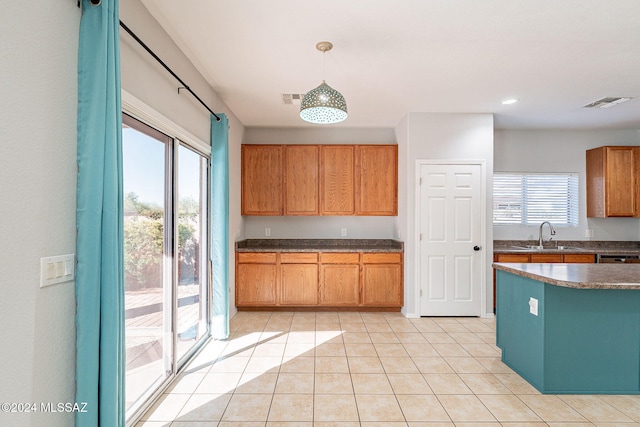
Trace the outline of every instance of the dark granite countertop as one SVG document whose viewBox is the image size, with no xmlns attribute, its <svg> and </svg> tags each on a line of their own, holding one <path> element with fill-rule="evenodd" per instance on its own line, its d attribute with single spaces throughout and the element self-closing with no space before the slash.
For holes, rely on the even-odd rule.
<svg viewBox="0 0 640 427">
<path fill-rule="evenodd" d="M 531 246 L 536 246 L 539 241 L 529 240 L 496 240 L 494 243 L 493 253 L 572 253 L 601 254 L 605 255 L 609 254 L 622 255 L 640 255 L 640 242 L 634 241 L 554 241 L 545 244 L 543 250 L 537 249 L 525 248 Z M 563 250 L 558 248 L 563 246 Z"/>
<path fill-rule="evenodd" d="M 640 290 L 640 264 L 572 264 L 550 263 L 493 263 L 494 268 L 557 286 L 582 289 L 631 289 Z"/>
<path fill-rule="evenodd" d="M 404 248 L 404 242 L 388 239 L 248 239 L 236 242 L 236 252 L 373 252 L 403 252 Z"/>
</svg>

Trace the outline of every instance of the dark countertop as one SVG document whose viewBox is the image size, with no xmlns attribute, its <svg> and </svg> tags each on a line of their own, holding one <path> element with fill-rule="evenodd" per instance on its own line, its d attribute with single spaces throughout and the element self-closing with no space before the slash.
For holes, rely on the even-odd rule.
<svg viewBox="0 0 640 427">
<path fill-rule="evenodd" d="M 544 250 L 517 248 L 525 246 L 534 246 L 538 244 L 538 241 L 528 240 L 496 240 L 494 243 L 493 253 L 546 253 L 595 254 L 636 255 L 640 255 L 640 242 L 634 241 L 552 241 L 551 245 L 546 242 Z M 564 246 L 566 249 L 557 249 L 558 246 Z"/>
<path fill-rule="evenodd" d="M 236 242 L 236 252 L 369 252 L 373 253 L 378 252 L 403 252 L 404 248 L 404 242 L 388 239 L 248 239 Z"/>
<path fill-rule="evenodd" d="M 588 264 L 534 263 L 494 263 L 493 266 L 498 269 L 532 279 L 558 286 L 582 289 L 631 289 L 640 290 L 640 264 Z"/>
</svg>

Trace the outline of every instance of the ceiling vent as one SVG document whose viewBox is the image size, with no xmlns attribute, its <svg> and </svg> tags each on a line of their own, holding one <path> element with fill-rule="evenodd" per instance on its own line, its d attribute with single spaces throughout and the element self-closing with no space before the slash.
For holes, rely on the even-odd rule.
<svg viewBox="0 0 640 427">
<path fill-rule="evenodd" d="M 621 103 L 628 101 L 632 99 L 632 97 L 605 97 L 584 106 L 582 108 L 609 108 Z"/>
<path fill-rule="evenodd" d="M 304 96 L 304 94 L 292 93 L 294 94 L 282 94 L 282 103 L 286 105 L 300 105 L 301 101 Z"/>
</svg>

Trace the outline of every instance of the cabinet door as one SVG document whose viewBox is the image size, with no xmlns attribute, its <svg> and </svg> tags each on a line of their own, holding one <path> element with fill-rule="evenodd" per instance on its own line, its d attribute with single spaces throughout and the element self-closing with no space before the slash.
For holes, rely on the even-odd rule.
<svg viewBox="0 0 640 427">
<path fill-rule="evenodd" d="M 563 263 L 563 254 L 530 254 L 530 263 Z"/>
<path fill-rule="evenodd" d="M 593 254 L 564 254 L 563 261 L 565 263 L 595 263 L 595 255 Z"/>
<path fill-rule="evenodd" d="M 497 254 L 497 262 L 516 263 L 527 263 L 531 260 L 528 254 Z"/>
<path fill-rule="evenodd" d="M 634 147 L 607 147 L 606 154 L 606 166 L 605 187 L 606 197 L 606 210 L 607 216 L 614 216 L 629 217 L 634 215 L 635 211 L 635 193 L 634 186 L 635 182 L 634 151 Z"/>
<path fill-rule="evenodd" d="M 270 306 L 275 305 L 276 299 L 275 285 L 276 283 L 276 265 L 275 264 L 238 264 L 237 268 L 236 287 L 236 306 Z"/>
<path fill-rule="evenodd" d="M 318 215 L 319 211 L 319 203 L 318 199 L 319 187 L 319 147 L 314 145 L 312 146 L 304 146 L 290 145 L 285 147 L 285 215 Z"/>
<path fill-rule="evenodd" d="M 587 197 L 587 217 L 629 217 L 640 214 L 640 200 L 637 200 L 640 181 L 640 172 L 636 170 L 640 165 L 640 154 L 637 147 L 627 146 L 605 146 L 586 151 L 586 173 L 587 179 L 586 183 Z"/>
<path fill-rule="evenodd" d="M 357 306 L 359 303 L 359 264 L 328 264 L 321 267 L 320 305 L 335 306 Z"/>
<path fill-rule="evenodd" d="M 318 264 L 282 264 L 281 268 L 280 305 L 316 305 L 318 301 Z"/>
<path fill-rule="evenodd" d="M 387 306 L 400 307 L 403 305 L 402 296 L 402 285 L 401 266 L 397 264 L 364 264 L 363 270 L 362 304 L 366 306 Z"/>
<path fill-rule="evenodd" d="M 246 215 L 283 215 L 283 147 L 278 145 L 242 145 L 241 186 L 241 214 Z"/>
<path fill-rule="evenodd" d="M 397 145 L 361 145 L 357 147 L 356 166 L 357 176 L 356 193 L 356 215 L 397 215 L 397 181 L 398 177 L 397 166 Z"/>
<path fill-rule="evenodd" d="M 323 215 L 353 215 L 355 211 L 354 186 L 354 181 L 355 155 L 354 146 L 340 146 L 322 145 L 320 152 L 320 213 Z"/>
</svg>

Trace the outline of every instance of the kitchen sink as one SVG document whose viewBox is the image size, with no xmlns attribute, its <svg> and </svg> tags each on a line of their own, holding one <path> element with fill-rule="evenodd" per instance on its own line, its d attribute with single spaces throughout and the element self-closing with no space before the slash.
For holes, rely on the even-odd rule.
<svg viewBox="0 0 640 427">
<path fill-rule="evenodd" d="M 534 250 L 539 251 L 582 251 L 582 248 L 568 246 L 546 247 L 541 247 L 537 245 L 530 245 L 526 246 L 512 246 L 513 249 L 530 251 Z"/>
</svg>

